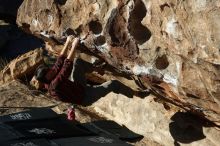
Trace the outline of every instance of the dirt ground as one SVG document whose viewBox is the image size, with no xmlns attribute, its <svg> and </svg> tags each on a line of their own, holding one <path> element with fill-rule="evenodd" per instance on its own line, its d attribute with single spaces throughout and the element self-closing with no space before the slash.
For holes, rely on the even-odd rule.
<svg viewBox="0 0 220 146">
<path fill-rule="evenodd" d="M 3 84 L 5 85 L 0 85 L 0 115 L 4 115 L 18 112 L 30 109 L 44 107 L 49 107 L 59 114 L 65 114 L 67 110 L 71 105 L 72 104 L 64 103 L 60 102 L 53 99 L 48 95 L 39 91 L 31 89 L 31 87 L 29 87 L 19 81 L 16 81 L 16 80 L 9 83 Z M 104 119 L 106 118 L 102 117 L 93 111 L 93 109 L 89 107 L 80 107 L 82 106 L 76 108 L 76 118 L 79 122 L 84 123 L 93 121 L 98 120 Z M 147 145 L 156 146 L 160 146 L 160 145 L 146 138 L 144 138 L 140 141 L 131 143 L 130 144 L 137 146 L 143 146 Z"/>
</svg>

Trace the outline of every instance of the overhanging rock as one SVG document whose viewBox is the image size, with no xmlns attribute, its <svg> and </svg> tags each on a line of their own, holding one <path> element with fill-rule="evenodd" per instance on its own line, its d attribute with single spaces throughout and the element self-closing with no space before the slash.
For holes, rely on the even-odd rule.
<svg viewBox="0 0 220 146">
<path fill-rule="evenodd" d="M 168 100 L 186 109 L 205 117 L 219 125 L 220 125 L 220 67 L 219 69 L 220 59 L 219 49 L 220 43 L 220 3 L 218 0 L 208 1 L 200 1 L 196 0 L 190 1 L 162 0 L 65 0 L 25 0 L 18 11 L 17 24 L 34 34 L 39 35 L 44 38 L 55 40 L 62 43 L 66 35 L 74 34 L 80 36 L 82 43 L 92 52 L 97 54 L 109 64 L 126 74 L 139 76 L 139 81 L 144 85 L 150 88 L 156 93 L 163 96 Z"/>
<path fill-rule="evenodd" d="M 28 76 L 29 74 L 33 74 L 33 73 L 37 67 L 38 66 L 43 63 L 44 59 L 42 53 L 43 55 L 43 51 L 40 47 L 39 49 L 36 49 L 22 55 L 17 57 L 17 58 L 11 61 L 4 69 L 0 71 L 0 85 L 11 81 L 15 79 L 20 79 L 20 78 Z"/>
</svg>

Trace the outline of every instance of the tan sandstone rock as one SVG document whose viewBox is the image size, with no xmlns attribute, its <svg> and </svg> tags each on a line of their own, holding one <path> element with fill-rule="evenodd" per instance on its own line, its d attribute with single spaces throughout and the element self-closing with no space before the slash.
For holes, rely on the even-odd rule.
<svg viewBox="0 0 220 146">
<path fill-rule="evenodd" d="M 50 0 L 25 0 L 19 9 L 17 23 L 23 28 L 43 38 L 52 39 L 62 43 L 66 35 L 74 34 L 80 36 L 82 44 L 86 46 L 88 50 L 97 55 L 120 72 L 130 76 L 134 76 L 144 85 L 152 90 L 155 94 L 159 94 L 167 100 L 185 109 L 202 116 L 220 125 L 220 70 L 219 66 L 220 62 L 220 56 L 219 52 L 220 46 L 220 8 L 219 0 L 192 0 L 188 1 L 180 0 L 73 0 L 60 1 Z"/>
<path fill-rule="evenodd" d="M 96 102 L 92 106 L 97 112 L 111 120 L 117 121 L 119 124 L 124 125 L 133 131 L 140 134 L 144 135 L 148 139 L 156 142 L 161 145 L 165 146 L 169 146 L 176 145 L 174 142 L 178 143 L 183 146 L 219 146 L 220 131 L 203 123 L 202 120 L 197 117 L 183 113 L 174 107 L 169 107 L 169 109 L 161 103 L 155 102 L 156 97 L 151 95 L 143 99 L 136 97 L 131 99 L 121 94 L 110 93 Z M 150 145 L 152 144 L 146 143 L 143 145 Z"/>
<path fill-rule="evenodd" d="M 20 79 L 18 78 L 24 77 L 24 76 L 34 72 L 37 66 L 43 62 L 43 54 L 42 56 L 43 50 L 41 49 L 36 49 L 18 57 L 10 62 L 0 73 L 0 84 L 2 84 L 11 81 L 15 79 Z"/>
</svg>

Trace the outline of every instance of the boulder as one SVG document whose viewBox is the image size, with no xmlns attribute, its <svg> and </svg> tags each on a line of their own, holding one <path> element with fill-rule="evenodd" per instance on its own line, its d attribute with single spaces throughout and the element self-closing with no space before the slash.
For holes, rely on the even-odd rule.
<svg viewBox="0 0 220 146">
<path fill-rule="evenodd" d="M 186 110 L 197 114 L 210 120 L 219 125 L 220 125 L 220 66 L 220 56 L 219 52 L 220 32 L 220 2 L 217 0 L 208 1 L 204 0 L 178 1 L 174 0 L 74 0 L 24 0 L 18 12 L 17 19 L 17 24 L 24 29 L 45 39 L 54 40 L 59 43 L 63 43 L 64 38 L 68 35 L 72 34 L 80 37 L 82 43 L 89 51 L 103 59 L 108 64 L 125 75 L 132 76 L 138 83 L 140 90 L 149 88 L 157 95 L 181 107 Z"/>
<path fill-rule="evenodd" d="M 37 49 L 32 51 L 31 51 L 18 57 L 10 62 L 4 69 L 0 71 L 0 84 L 5 84 L 3 83 L 9 82 L 15 79 L 19 79 L 26 76 L 26 77 L 35 71 L 36 67 L 42 63 L 44 58 L 43 57 L 42 52 L 43 54 L 43 50 L 41 49 Z"/>
<path fill-rule="evenodd" d="M 124 125 L 133 131 L 137 133 L 145 136 L 149 140 L 157 142 L 159 146 L 161 145 L 166 146 L 186 145 L 195 146 L 219 146 L 220 131 L 214 128 L 210 125 L 200 118 L 189 113 L 186 113 L 172 105 L 157 101 L 157 97 L 150 95 L 143 99 L 139 98 L 140 97 L 128 98 L 122 94 L 116 94 L 112 92 L 102 98 L 92 105 L 96 112 L 106 117 L 111 120 L 117 121 L 119 124 Z M 150 145 L 154 145 L 149 143 L 146 143 L 141 146 Z"/>
</svg>

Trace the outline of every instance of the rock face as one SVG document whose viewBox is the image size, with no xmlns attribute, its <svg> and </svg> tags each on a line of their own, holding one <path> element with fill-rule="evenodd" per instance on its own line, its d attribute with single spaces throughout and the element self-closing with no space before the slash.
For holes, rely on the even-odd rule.
<svg viewBox="0 0 220 146">
<path fill-rule="evenodd" d="M 150 140 L 155 141 L 159 144 L 165 146 L 169 146 L 178 145 L 203 146 L 215 146 L 219 145 L 220 131 L 216 129 L 205 124 L 202 119 L 187 113 L 179 112 L 178 113 L 178 109 L 169 105 L 164 106 L 162 103 L 155 102 L 156 97 L 151 95 L 143 99 L 137 97 L 131 98 L 133 99 L 128 98 L 122 94 L 116 94 L 111 92 L 106 96 L 102 98 L 97 102 L 92 105 L 95 110 L 102 115 L 106 116 L 107 118 L 118 122 L 118 123 L 126 126 L 130 129 L 135 132 L 143 135 Z M 146 145 L 151 145 L 150 143 Z"/>
<path fill-rule="evenodd" d="M 23 55 L 18 57 L 12 61 L 1 71 L 0 72 L 0 84 L 3 84 L 7 82 L 11 81 L 14 79 L 18 79 L 24 77 L 24 76 L 34 72 L 37 66 L 41 64 L 43 61 L 43 54 L 42 56 L 43 50 L 41 49 L 37 49 L 32 51 L 31 51 Z"/>
<path fill-rule="evenodd" d="M 66 0 L 24 0 L 18 12 L 17 23 L 26 30 L 47 39 L 52 39 L 62 43 L 65 36 L 71 34 L 79 35 L 82 43 L 92 52 L 97 54 L 109 64 L 114 67 L 119 71 L 132 76 L 138 80 L 141 85 L 151 89 L 154 93 L 159 95 L 185 109 L 198 114 L 220 125 L 220 56 L 219 52 L 220 40 L 220 4 L 219 0 L 195 0 L 187 1 L 165 0 Z"/>
</svg>

